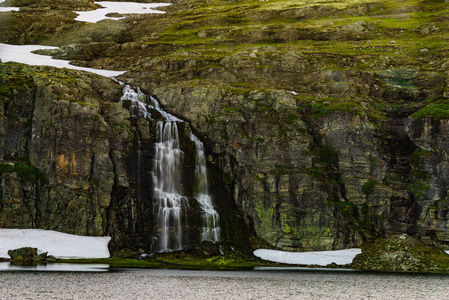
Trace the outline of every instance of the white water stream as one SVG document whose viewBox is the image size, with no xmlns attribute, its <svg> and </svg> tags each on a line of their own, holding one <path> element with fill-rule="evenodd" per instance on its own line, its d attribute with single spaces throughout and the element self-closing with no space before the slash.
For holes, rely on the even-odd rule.
<svg viewBox="0 0 449 300">
<path fill-rule="evenodd" d="M 159 121 L 156 127 L 156 134 L 155 153 L 153 170 L 154 194 L 158 209 L 157 218 L 157 222 L 159 234 L 158 241 L 158 250 L 163 251 L 178 250 L 183 248 L 182 223 L 182 219 L 186 214 L 188 203 L 187 198 L 181 195 L 181 167 L 184 153 L 179 147 L 179 141 L 178 130 L 176 122 L 169 121 L 165 122 Z"/>
<path fill-rule="evenodd" d="M 219 214 L 214 208 L 211 197 L 208 192 L 206 160 L 203 143 L 195 136 L 192 133 L 190 136 L 191 140 L 195 142 L 196 148 L 196 157 L 195 180 L 196 190 L 197 192 L 196 197 L 203 211 L 202 217 L 203 225 L 201 235 L 201 241 L 210 241 L 214 242 L 218 241 L 220 237 Z"/>
<path fill-rule="evenodd" d="M 140 90 L 134 91 L 128 84 L 123 90 L 122 103 L 129 108 L 131 116 L 152 119 L 151 110 L 159 112 L 164 120 L 156 122 L 156 135 L 155 152 L 153 164 L 154 204 L 157 210 L 156 251 L 167 251 L 178 250 L 184 248 L 183 226 L 188 228 L 187 217 L 189 206 L 188 198 L 183 195 L 181 183 L 182 176 L 181 172 L 184 154 L 180 147 L 177 122 L 184 122 L 161 109 L 157 100 L 144 94 Z M 190 138 L 196 145 L 195 185 L 196 191 L 195 197 L 200 205 L 202 222 L 200 241 L 210 241 L 215 242 L 220 239 L 219 215 L 213 206 L 211 197 L 208 192 L 206 162 L 203 143 L 191 133 Z"/>
</svg>

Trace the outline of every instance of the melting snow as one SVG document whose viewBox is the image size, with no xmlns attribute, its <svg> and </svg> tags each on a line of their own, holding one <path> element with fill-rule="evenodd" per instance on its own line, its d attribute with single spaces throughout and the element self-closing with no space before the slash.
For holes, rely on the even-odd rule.
<svg viewBox="0 0 449 300">
<path fill-rule="evenodd" d="M 339 265 L 342 265 L 351 263 L 355 256 L 361 253 L 361 249 L 357 248 L 350 249 L 329 251 L 300 252 L 288 252 L 275 250 L 259 249 L 254 251 L 254 255 L 259 257 L 265 260 L 276 262 L 289 264 L 293 264 L 314 265 L 325 266 L 334 262 Z"/>
<path fill-rule="evenodd" d="M 107 246 L 111 238 L 109 237 L 94 237 L 73 235 L 49 230 L 31 229 L 0 229 L 0 257 L 9 258 L 7 251 L 24 247 L 30 247 L 37 248 L 39 253 L 46 252 L 50 255 L 59 258 L 108 258 L 110 254 Z"/>
<path fill-rule="evenodd" d="M 114 2 L 104 1 L 100 2 L 93 2 L 100 5 L 104 7 L 93 11 L 75 11 L 79 16 L 74 20 L 94 23 L 106 19 L 118 20 L 125 17 L 109 17 L 105 15 L 112 13 L 125 14 L 143 14 L 158 13 L 160 14 L 165 12 L 151 9 L 153 8 L 171 5 L 168 3 L 155 3 L 147 4 L 131 2 Z"/>
<path fill-rule="evenodd" d="M 0 12 L 18 11 L 19 11 L 19 7 L 0 7 Z M 0 4 L 4 3 L 7 0 L 0 0 Z"/>
<path fill-rule="evenodd" d="M 85 71 L 108 77 L 113 77 L 118 76 L 126 72 L 124 71 L 116 71 L 97 69 L 75 66 L 70 64 L 69 61 L 57 59 L 53 59 L 53 58 L 49 56 L 32 53 L 32 51 L 50 49 L 58 49 L 58 47 L 47 46 L 37 45 L 16 45 L 4 44 L 0 43 L 0 59 L 4 62 L 14 62 L 26 64 L 31 65 L 37 65 L 50 66 L 60 68 L 66 68 Z"/>
</svg>

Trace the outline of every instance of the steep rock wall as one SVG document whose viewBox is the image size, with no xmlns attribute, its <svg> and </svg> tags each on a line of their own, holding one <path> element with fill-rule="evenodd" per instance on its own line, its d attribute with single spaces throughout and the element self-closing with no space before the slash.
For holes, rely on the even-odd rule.
<svg viewBox="0 0 449 300">
<path fill-rule="evenodd" d="M 257 236 L 277 248 L 289 250 L 325 250 L 360 246 L 363 241 L 394 233 L 406 233 L 415 235 L 430 243 L 446 244 L 446 183 L 444 139 L 444 120 L 438 121 L 414 117 L 415 105 L 433 93 L 421 80 L 423 75 L 418 73 L 408 80 L 423 84 L 421 88 L 396 86 L 392 92 L 390 80 L 399 80 L 391 75 L 351 72 L 322 72 L 297 78 L 299 93 L 279 90 L 242 90 L 241 95 L 235 88 L 215 85 L 215 81 L 209 81 L 205 84 L 193 81 L 182 87 L 169 84 L 152 89 L 166 106 L 189 120 L 208 139 L 211 153 L 210 160 L 222 171 L 222 178 L 238 206 L 246 215 L 247 223 Z M 410 105 L 405 105 L 397 111 L 393 108 L 383 113 L 378 107 L 386 98 L 390 101 L 408 101 Z M 315 90 L 333 97 L 311 97 Z M 313 85 L 307 83 L 312 76 L 316 76 Z M 295 69 L 299 76 L 304 71 L 299 67 Z M 372 97 L 376 97 L 380 104 L 373 102 Z M 187 71 L 183 65 L 179 71 Z M 360 93 L 365 94 L 360 101 Z"/>
<path fill-rule="evenodd" d="M 78 72 L 51 68 L 10 65 L 2 65 L 1 145 L 0 228 L 41 228 L 82 235 L 112 235 L 110 246 L 113 251 L 123 248 L 152 250 L 155 233 L 155 212 L 153 196 L 153 165 L 156 122 L 160 117 L 155 110 L 152 116 L 154 120 L 132 117 L 126 107 L 119 103 L 123 86 L 107 78 Z M 247 239 L 243 223 L 231 198 L 224 189 L 216 195 L 221 205 L 218 209 L 222 217 L 222 237 L 236 245 L 244 245 Z M 191 129 L 188 123 L 178 122 L 181 147 L 184 152 L 182 175 L 183 196 L 194 198 L 195 144 L 190 138 Z M 202 224 L 188 224 L 186 229 L 198 234 Z M 200 242 L 199 237 L 188 236 L 194 233 L 185 232 L 186 238 Z M 219 188 L 222 184 L 213 178 L 217 176 L 211 173 L 211 178 Z M 200 216 L 193 217 L 200 220 Z"/>
</svg>

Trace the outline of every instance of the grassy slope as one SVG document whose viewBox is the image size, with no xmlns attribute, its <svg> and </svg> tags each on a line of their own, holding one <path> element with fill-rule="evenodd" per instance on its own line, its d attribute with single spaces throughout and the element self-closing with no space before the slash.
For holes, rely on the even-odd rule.
<svg viewBox="0 0 449 300">
<path fill-rule="evenodd" d="M 134 41 L 147 46 L 146 50 L 129 51 L 136 59 L 131 61 L 158 59 L 169 62 L 191 60 L 199 62 L 196 70 L 224 67 L 219 63 L 222 59 L 244 51 L 257 53 L 258 49 L 270 49 L 265 66 L 275 63 L 277 58 L 288 52 L 299 52 L 311 67 L 311 72 L 320 70 L 339 71 L 371 72 L 387 78 L 389 89 L 412 91 L 432 82 L 430 99 L 423 103 L 412 104 L 416 108 L 430 106 L 414 116 L 441 118 L 449 116 L 444 92 L 448 89 L 442 82 L 446 76 L 443 71 L 447 69 L 445 61 L 449 47 L 447 42 L 449 19 L 448 3 L 440 1 L 249 1 L 195 1 L 186 6 L 175 4 L 167 15 L 158 17 L 157 22 L 145 18 L 141 24 L 130 31 Z M 292 89 L 294 84 L 280 78 L 276 80 L 267 80 L 262 77 L 238 78 L 237 82 L 230 83 L 242 93 L 257 89 Z M 361 108 L 360 103 L 367 95 L 351 95 L 351 99 L 332 99 L 312 95 L 314 103 L 332 103 L 330 109 L 350 110 L 355 106 Z M 406 104 L 403 100 L 386 102 L 379 99 L 366 113 L 378 116 L 387 109 L 394 110 Z M 182 72 L 172 78 L 179 82 L 187 80 Z M 307 102 L 307 97 L 302 96 L 299 100 Z M 261 72 L 267 72 L 262 66 L 258 66 Z M 137 71 L 141 68 L 137 62 Z"/>
<path fill-rule="evenodd" d="M 429 81 L 429 77 L 445 77 L 449 19 L 448 3 L 441 0 L 380 0 L 308 1 L 274 0 L 265 1 L 245 0 L 238 1 L 200 0 L 191 1 L 175 0 L 172 6 L 164 8 L 168 13 L 164 15 L 136 15 L 121 21 L 111 21 L 89 24 L 73 21 L 72 9 L 85 10 L 96 7 L 91 1 L 83 0 L 74 2 L 38 0 L 22 1 L 10 1 L 9 5 L 22 6 L 20 13 L 3 14 L 0 20 L 0 42 L 19 43 L 36 43 L 62 46 L 77 45 L 75 50 L 66 47 L 61 56 L 67 59 L 73 59 L 77 64 L 104 68 L 142 71 L 142 62 L 158 59 L 181 64 L 187 60 L 196 60 L 195 72 L 197 79 L 204 80 L 200 71 L 210 68 L 223 68 L 220 62 L 223 58 L 246 51 L 253 52 L 261 48 L 270 50 L 262 65 L 256 66 L 263 72 L 288 52 L 298 52 L 307 62 L 311 70 L 371 72 L 390 78 L 391 89 L 399 88 L 413 89 L 418 81 Z M 240 93 L 258 88 L 273 89 L 290 89 L 295 85 L 279 77 L 275 80 L 260 77 L 247 78 L 243 76 L 235 82 L 217 82 L 213 84 L 230 84 L 240 89 Z M 445 117 L 447 113 L 446 100 L 442 96 L 447 88 L 444 83 L 437 86 L 428 103 L 416 105 L 420 107 L 436 102 L 439 106 L 426 110 L 415 116 Z M 142 81 L 157 81 L 158 77 L 166 77 L 168 81 L 189 81 L 193 78 L 181 72 L 167 77 L 167 69 L 158 73 L 153 71 L 149 78 L 142 75 Z M 333 106 L 347 108 L 347 99 L 339 99 Z M 391 103 L 378 103 L 380 111 Z M 350 102 L 360 103 L 354 94 Z M 393 103 L 398 106 L 405 103 Z M 330 102 L 326 99 L 320 102 Z"/>
</svg>

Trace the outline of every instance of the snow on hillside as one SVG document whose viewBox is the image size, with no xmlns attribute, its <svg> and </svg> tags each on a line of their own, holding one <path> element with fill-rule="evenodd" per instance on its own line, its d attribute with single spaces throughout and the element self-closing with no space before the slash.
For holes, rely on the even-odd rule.
<svg viewBox="0 0 449 300">
<path fill-rule="evenodd" d="M 0 257 L 9 258 L 7 251 L 24 247 L 30 247 L 37 248 L 39 253 L 48 252 L 48 255 L 58 258 L 108 258 L 110 254 L 107 246 L 111 238 L 109 237 L 93 237 L 73 235 L 50 230 L 30 229 L 0 229 Z"/>
<path fill-rule="evenodd" d="M 106 15 L 113 13 L 124 14 L 149 14 L 158 13 L 160 14 L 165 12 L 151 9 L 153 8 L 171 5 L 167 3 L 155 3 L 147 4 L 143 3 L 127 2 L 118 2 L 102 1 L 93 3 L 98 4 L 103 7 L 96 10 L 90 11 L 75 11 L 78 15 L 74 20 L 87 22 L 91 23 L 95 23 L 105 19 L 110 19 L 117 20 L 125 17 L 111 17 Z"/>
<path fill-rule="evenodd" d="M 65 68 L 77 70 L 81 70 L 97 74 L 103 76 L 109 77 L 113 77 L 118 76 L 126 72 L 124 71 L 114 71 L 82 67 L 71 65 L 69 61 L 57 59 L 53 59 L 53 58 L 49 56 L 32 53 L 32 51 L 50 49 L 58 49 L 58 47 L 35 45 L 13 45 L 0 43 L 0 60 L 3 62 L 14 62 L 26 64 L 31 65 L 35 65 L 50 66 L 60 68 Z"/>
<path fill-rule="evenodd" d="M 18 11 L 19 11 L 19 7 L 0 7 L 0 12 Z M 6 1 L 4 0 L 0 0 L 0 4 L 4 3 Z"/>
</svg>

